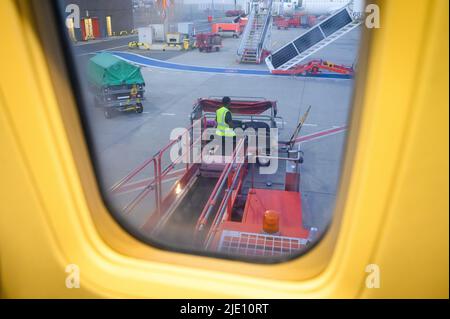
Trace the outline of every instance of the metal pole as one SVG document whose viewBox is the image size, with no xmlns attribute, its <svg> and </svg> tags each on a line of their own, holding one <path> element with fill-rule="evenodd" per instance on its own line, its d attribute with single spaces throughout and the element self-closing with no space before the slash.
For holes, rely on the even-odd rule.
<svg viewBox="0 0 450 319">
<path fill-rule="evenodd" d="M 161 184 L 160 179 L 161 171 L 160 158 L 159 155 L 156 159 L 155 164 L 155 174 L 155 194 L 156 208 L 158 216 L 159 217 L 161 217 Z"/>
</svg>

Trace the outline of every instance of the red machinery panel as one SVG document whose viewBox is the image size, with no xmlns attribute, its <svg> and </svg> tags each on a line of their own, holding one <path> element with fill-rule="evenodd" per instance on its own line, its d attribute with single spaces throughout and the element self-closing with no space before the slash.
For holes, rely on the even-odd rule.
<svg viewBox="0 0 450 319">
<path fill-rule="evenodd" d="M 280 234 L 278 235 L 292 237 L 307 238 L 309 234 L 309 230 L 303 228 L 302 219 L 301 197 L 299 192 L 293 192 L 280 190 L 264 189 L 251 189 L 249 192 L 246 203 L 243 217 L 242 224 L 247 225 L 254 231 L 258 232 L 262 231 L 263 219 L 264 211 L 271 210 L 277 211 L 280 215 L 279 224 Z"/>
<path fill-rule="evenodd" d="M 299 192 L 293 192 L 280 190 L 266 189 L 250 189 L 246 202 L 243 216 L 241 222 L 228 221 L 223 223 L 218 231 L 213 243 L 212 248 L 223 252 L 229 252 L 255 256 L 272 256 L 284 254 L 290 254 L 294 251 L 299 251 L 303 249 L 307 243 L 310 231 L 303 227 L 301 201 L 301 196 Z M 273 210 L 279 212 L 279 232 L 274 234 L 263 233 L 263 223 L 264 213 L 268 210 Z"/>
<path fill-rule="evenodd" d="M 237 23 L 213 23 L 212 26 L 212 31 L 213 33 L 226 32 L 231 32 L 240 33 L 240 25 Z"/>
</svg>

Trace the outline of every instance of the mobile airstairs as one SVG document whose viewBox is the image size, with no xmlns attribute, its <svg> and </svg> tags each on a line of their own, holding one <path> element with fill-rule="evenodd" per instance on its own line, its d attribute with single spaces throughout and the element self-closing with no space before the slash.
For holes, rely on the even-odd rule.
<svg viewBox="0 0 450 319">
<path fill-rule="evenodd" d="M 271 72 L 275 71 L 285 71 L 294 68 L 307 58 L 351 31 L 361 25 L 362 21 L 353 17 L 351 7 L 348 6 L 341 9 L 306 32 L 285 45 L 265 58 L 266 63 Z"/>
<path fill-rule="evenodd" d="M 255 1 L 251 3 L 251 9 L 248 19 L 248 21 L 243 33 L 240 45 L 237 52 L 238 60 L 241 63 L 247 63 L 258 64 L 269 54 L 272 23 L 272 0 L 267 0 L 259 2 Z"/>
</svg>

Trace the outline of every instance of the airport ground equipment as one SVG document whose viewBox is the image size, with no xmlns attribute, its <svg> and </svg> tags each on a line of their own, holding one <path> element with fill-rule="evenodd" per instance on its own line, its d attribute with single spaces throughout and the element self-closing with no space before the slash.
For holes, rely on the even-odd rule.
<svg viewBox="0 0 450 319">
<path fill-rule="evenodd" d="M 188 50 L 192 48 L 193 48 L 194 44 L 194 42 L 192 38 L 185 38 L 183 41 L 183 48 L 184 50 Z"/>
<path fill-rule="evenodd" d="M 269 53 L 272 23 L 272 0 L 269 0 L 267 6 L 265 6 L 260 2 L 252 2 L 250 14 L 248 16 L 248 20 L 241 38 L 241 42 L 237 51 L 238 61 L 242 63 L 260 64 Z"/>
<path fill-rule="evenodd" d="M 301 26 L 301 15 L 295 14 L 294 15 L 288 18 L 288 26 L 293 28 L 297 28 Z"/>
<path fill-rule="evenodd" d="M 153 42 L 163 42 L 165 41 L 164 26 L 163 24 L 151 24 L 147 27 L 150 27 L 153 31 L 153 37 L 152 35 Z"/>
<path fill-rule="evenodd" d="M 174 47 L 182 49 L 184 40 L 186 37 L 186 35 L 182 33 L 176 32 L 166 33 L 166 43 L 168 47 Z"/>
<path fill-rule="evenodd" d="M 240 36 L 241 32 L 241 28 L 239 23 L 215 23 L 213 24 L 212 25 L 212 32 L 214 33 L 218 33 L 220 36 L 225 37 L 230 37 L 237 38 Z"/>
<path fill-rule="evenodd" d="M 301 21 L 302 15 L 300 15 L 296 14 L 296 15 L 288 17 L 282 16 L 277 16 L 273 18 L 274 21 L 274 25 L 279 29 L 297 28 L 301 26 Z"/>
<path fill-rule="evenodd" d="M 122 179 L 109 190 L 115 196 L 128 196 L 122 211 L 123 215 L 138 214 L 146 217 L 139 226 L 143 235 L 167 247 L 214 252 L 229 256 L 239 255 L 251 258 L 264 257 L 270 259 L 303 251 L 311 241 L 316 230 L 304 227 L 302 220 L 302 202 L 300 190 L 300 165 L 303 160 L 298 144 L 277 141 L 278 132 L 270 131 L 284 121 L 277 115 L 277 102 L 259 98 L 232 97 L 229 108 L 233 115 L 233 126 L 243 129 L 237 135 L 236 148 L 224 157 L 220 149 L 212 148 L 209 132 L 215 132 L 216 122 L 216 110 L 221 107 L 221 97 L 199 98 L 194 104 L 191 115 L 191 126 L 177 135 L 153 157 L 149 159 Z M 131 196 L 125 192 L 127 187 L 140 182 L 141 190 Z M 276 169 L 268 175 L 259 169 L 268 168 L 273 161 L 277 161 Z M 168 154 L 175 155 L 170 160 Z"/>
<path fill-rule="evenodd" d="M 306 75 L 310 75 L 319 76 L 325 74 L 340 74 L 352 77 L 354 74 L 354 70 L 353 66 L 340 65 L 327 61 L 317 59 L 308 62 L 304 64 L 299 64 L 294 67 L 287 70 L 271 70 L 271 74 L 284 75 L 299 75 L 297 76 Z"/>
<path fill-rule="evenodd" d="M 287 143 L 291 148 L 295 145 L 298 136 L 299 136 L 301 129 L 303 126 L 308 116 L 311 109 L 311 104 L 307 109 L 303 116 L 300 118 L 299 122 L 296 127 L 291 137 Z"/>
<path fill-rule="evenodd" d="M 222 39 L 220 35 L 216 33 L 200 33 L 196 35 L 196 46 L 199 50 L 201 52 L 208 52 L 219 51 L 222 46 Z"/>
<path fill-rule="evenodd" d="M 248 22 L 248 17 L 246 16 L 240 16 L 234 20 L 234 22 L 239 24 L 240 28 L 241 35 L 243 33 Z"/>
<path fill-rule="evenodd" d="M 142 100 L 144 100 L 144 92 L 145 82 L 143 78 L 139 67 L 116 57 L 109 53 L 103 52 L 96 55 L 89 60 L 87 70 L 87 77 L 89 82 L 89 86 L 94 96 L 94 105 L 103 108 L 105 117 L 110 118 L 115 112 L 134 111 L 141 114 L 143 110 Z"/>
<path fill-rule="evenodd" d="M 309 30 L 292 41 L 288 43 L 265 58 L 265 61 L 270 71 L 277 70 L 285 71 L 294 68 L 307 58 L 318 51 L 335 41 L 359 26 L 362 22 L 358 19 L 354 19 L 348 7 L 345 7 L 321 22 L 317 24 Z"/>
<path fill-rule="evenodd" d="M 301 25 L 307 27 L 312 27 L 317 23 L 318 19 L 317 17 L 313 15 L 308 15 L 306 19 L 306 23 L 303 22 L 304 18 L 302 16 L 301 21 Z"/>
<path fill-rule="evenodd" d="M 149 50 L 150 48 L 149 44 L 148 44 L 144 42 L 132 41 L 128 43 L 128 47 L 131 49 L 137 48 L 142 49 Z"/>
<path fill-rule="evenodd" d="M 180 22 L 179 24 L 178 22 L 177 28 L 178 32 L 186 35 L 186 37 L 190 38 L 194 36 L 195 34 L 195 24 L 192 22 Z"/>
<path fill-rule="evenodd" d="M 289 27 L 289 23 L 288 19 L 287 19 L 283 17 L 277 17 L 277 19 L 275 19 L 275 25 L 279 31 L 280 30 L 282 29 L 287 30 Z"/>
<path fill-rule="evenodd" d="M 138 28 L 138 41 L 133 41 L 129 43 L 129 47 L 132 48 L 136 47 L 139 48 L 150 48 L 150 47 L 153 43 L 155 39 L 155 30 L 153 27 L 149 26 L 148 27 L 144 27 Z"/>
</svg>

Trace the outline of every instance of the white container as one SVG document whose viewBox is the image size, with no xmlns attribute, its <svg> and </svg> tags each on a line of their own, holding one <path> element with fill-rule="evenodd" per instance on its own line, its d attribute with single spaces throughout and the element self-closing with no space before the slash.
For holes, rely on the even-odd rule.
<svg viewBox="0 0 450 319">
<path fill-rule="evenodd" d="M 153 41 L 159 41 L 163 42 L 165 41 L 164 30 L 164 25 L 162 24 L 153 24 L 149 25 L 153 30 Z"/>
<path fill-rule="evenodd" d="M 187 35 L 188 37 L 192 37 L 194 34 L 194 24 L 191 22 L 181 22 L 179 23 L 178 24 L 178 32 Z"/>
<path fill-rule="evenodd" d="M 166 36 L 166 43 L 170 45 L 180 45 L 182 44 L 185 37 L 185 35 L 181 33 L 177 32 L 175 33 L 168 33 Z"/>
<path fill-rule="evenodd" d="M 154 34 L 154 31 L 152 27 L 140 27 L 142 28 L 138 28 L 138 42 L 144 43 L 148 45 L 150 47 L 153 42 Z"/>
</svg>

